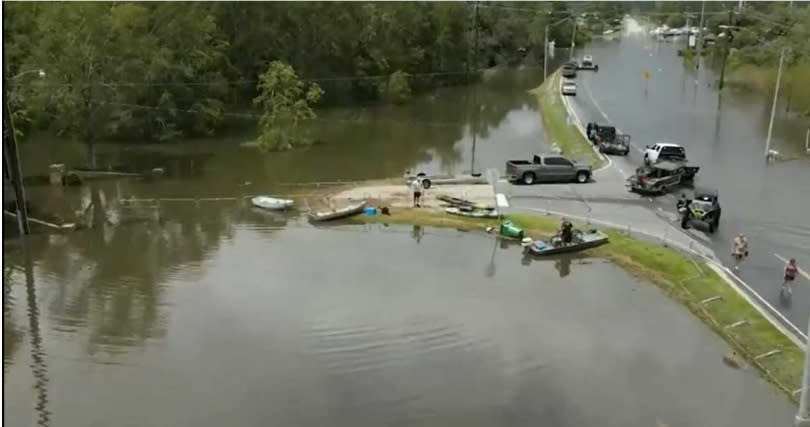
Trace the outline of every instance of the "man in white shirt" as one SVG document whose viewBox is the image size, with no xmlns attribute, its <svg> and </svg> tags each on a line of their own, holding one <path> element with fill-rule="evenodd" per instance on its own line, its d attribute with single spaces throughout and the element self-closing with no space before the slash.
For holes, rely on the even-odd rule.
<svg viewBox="0 0 810 427">
<path fill-rule="evenodd" d="M 419 176 L 411 182 L 410 186 L 413 192 L 413 207 L 421 207 L 421 199 L 423 187 L 421 178 Z"/>
</svg>

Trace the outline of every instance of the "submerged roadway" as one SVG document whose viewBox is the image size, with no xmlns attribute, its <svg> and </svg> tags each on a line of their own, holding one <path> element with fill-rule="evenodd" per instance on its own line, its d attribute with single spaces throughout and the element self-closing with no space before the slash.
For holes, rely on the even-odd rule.
<svg viewBox="0 0 810 427">
<path fill-rule="evenodd" d="M 686 66 L 677 54 L 680 43 L 657 41 L 642 33 L 626 33 L 621 40 L 596 40 L 583 52 L 592 55 L 600 67 L 599 72 L 581 71 L 577 75 L 578 95 L 567 99 L 575 123 L 582 126 L 591 121 L 611 125 L 632 136 L 630 156 L 610 156 L 611 165 L 595 173 L 594 183 L 585 185 L 510 186 L 504 189 L 511 196 L 512 206 L 519 209 L 546 210 L 623 225 L 663 238 L 683 240 L 685 234 L 696 248 L 708 248 L 718 260 L 729 266 L 731 241 L 739 232 L 747 235 L 751 249 L 749 257 L 736 274 L 761 297 L 763 302 L 781 314 L 792 330 L 805 332 L 810 313 L 810 238 L 810 185 L 810 162 L 800 154 L 803 144 L 796 126 L 787 119 L 776 121 L 772 147 L 794 160 L 766 163 L 764 155 L 770 105 L 766 96 L 755 96 L 726 88 L 722 93 L 717 91 L 714 71 Z M 643 161 L 642 151 L 646 145 L 666 141 L 683 145 L 691 162 L 701 167 L 695 187 L 718 190 L 723 211 L 721 225 L 714 235 L 693 229 L 686 231 L 677 228 L 675 206 L 677 193 L 655 198 L 642 197 L 627 190 L 625 180 Z M 791 302 L 780 301 L 779 290 L 786 258 L 796 258 L 801 270 Z M 645 69 L 652 75 L 646 84 L 642 77 Z"/>
</svg>

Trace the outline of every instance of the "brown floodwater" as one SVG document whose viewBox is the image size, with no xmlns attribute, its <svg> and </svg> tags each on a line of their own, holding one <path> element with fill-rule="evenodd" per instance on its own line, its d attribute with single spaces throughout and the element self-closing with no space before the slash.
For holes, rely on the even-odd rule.
<svg viewBox="0 0 810 427">
<path fill-rule="evenodd" d="M 312 227 L 299 218 L 266 215 L 236 205 L 189 212 L 177 220 L 30 238 L 26 246 L 7 240 L 4 258 L 4 421 L 13 426 L 276 425 L 316 426 L 453 425 L 653 426 L 723 426 L 789 425 L 794 407 L 753 372 L 730 369 L 721 362 L 726 346 L 704 325 L 658 290 L 605 261 L 573 258 L 525 261 L 517 245 L 502 246 L 489 235 L 428 228 L 371 226 Z"/>
</svg>

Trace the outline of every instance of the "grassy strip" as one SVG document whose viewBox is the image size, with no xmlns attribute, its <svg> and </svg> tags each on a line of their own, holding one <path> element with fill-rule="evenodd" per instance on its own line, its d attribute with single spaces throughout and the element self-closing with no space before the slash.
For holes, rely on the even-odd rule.
<svg viewBox="0 0 810 427">
<path fill-rule="evenodd" d="M 795 401 L 790 391 L 800 388 L 804 353 L 797 347 L 754 308 L 701 260 L 696 261 L 675 250 L 635 239 L 621 232 L 608 230 L 611 244 L 586 251 L 591 255 L 609 259 L 629 271 L 654 283 L 668 295 L 684 305 L 708 325 L 751 364 L 757 367 L 764 377 L 774 384 Z M 351 220 L 358 223 L 412 224 L 417 225 L 455 228 L 465 230 L 482 229 L 488 226 L 498 226 L 499 221 L 492 219 L 477 219 L 448 215 L 438 210 L 424 209 L 392 209 L 392 216 L 356 216 Z M 550 235 L 558 229 L 560 221 L 554 218 L 523 214 L 507 215 L 512 222 L 526 230 L 527 234 L 537 237 Z M 755 361 L 754 356 L 763 354 L 778 348 L 782 353 Z M 715 296 L 721 296 L 723 300 L 704 305 L 700 301 Z M 744 318 L 749 323 L 735 328 L 725 327 Z"/>
<path fill-rule="evenodd" d="M 542 85 L 530 91 L 538 100 L 547 140 L 555 143 L 561 148 L 564 155 L 590 163 L 594 169 L 598 169 L 606 163 L 602 156 L 597 155 L 591 147 L 591 143 L 582 135 L 574 124 L 569 124 L 569 118 L 559 89 L 561 76 L 559 70 L 547 78 Z"/>
</svg>

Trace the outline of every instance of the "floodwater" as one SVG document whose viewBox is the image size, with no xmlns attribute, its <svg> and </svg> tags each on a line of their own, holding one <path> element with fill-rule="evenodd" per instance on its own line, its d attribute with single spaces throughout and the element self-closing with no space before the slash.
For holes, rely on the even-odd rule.
<svg viewBox="0 0 810 427">
<path fill-rule="evenodd" d="M 16 426 L 272 425 L 325 426 L 435 425 L 674 426 L 739 426 L 790 425 L 794 407 L 752 371 L 731 369 L 721 362 L 726 346 L 704 325 L 660 291 L 604 261 L 572 258 L 522 260 L 519 246 L 503 246 L 485 234 L 413 227 L 355 226 L 315 228 L 296 218 L 268 217 L 243 206 L 222 206 L 175 215 L 179 220 L 29 238 L 27 247 L 7 240 L 4 257 L 4 422 Z"/>
<path fill-rule="evenodd" d="M 184 144 L 157 144 L 125 147 L 117 144 L 98 144 L 93 157 L 97 167 L 128 165 L 147 169 L 161 167 L 174 177 L 195 175 L 195 180 L 180 183 L 164 180 L 158 191 L 168 194 L 196 195 L 231 194 L 239 190 L 241 183 L 250 182 L 261 192 L 272 186 L 275 191 L 278 183 L 371 179 L 399 177 L 407 170 L 416 169 L 429 173 L 460 173 L 474 169 L 477 173 L 491 167 L 503 169 L 507 159 L 524 158 L 542 149 L 542 126 L 535 98 L 527 92 L 542 83 L 542 67 L 532 66 L 515 69 L 495 69 L 484 72 L 480 83 L 469 86 L 440 88 L 430 93 L 416 97 L 406 105 L 371 105 L 322 110 L 312 132 L 316 144 L 309 149 L 280 153 L 260 154 L 256 147 L 242 147 L 237 143 L 250 141 L 255 135 L 249 133 L 224 137 L 222 141 L 190 141 Z M 45 174 L 50 163 L 66 163 L 69 167 L 89 164 L 87 150 L 80 144 L 37 136 L 21 146 L 25 175 Z M 479 106 L 477 120 L 473 120 L 473 97 Z M 473 159 L 473 131 L 475 127 L 475 159 Z"/>
<path fill-rule="evenodd" d="M 741 231 L 749 237 L 752 254 L 740 271 L 740 276 L 789 318 L 793 324 L 804 330 L 810 313 L 810 289 L 799 286 L 790 306 L 780 303 L 778 293 L 785 258 L 796 258 L 800 266 L 810 266 L 810 155 L 805 152 L 805 135 L 810 126 L 810 119 L 786 114 L 784 103 L 778 105 L 771 147 L 790 159 L 767 164 L 764 155 L 773 94 L 754 93 L 728 86 L 721 93 L 716 89 L 718 76 L 713 67 L 713 57 L 707 56 L 699 72 L 691 65 L 685 65 L 677 50 L 684 47 L 686 39 L 662 41 L 640 34 L 628 34 L 619 41 L 598 40 L 585 48 L 600 65 L 599 73 L 581 72 L 577 79 L 581 89 L 575 101 L 583 121 L 609 122 L 632 136 L 632 144 L 640 151 L 646 145 L 661 141 L 684 144 L 690 161 L 701 167 L 696 180 L 696 187 L 718 190 L 723 209 L 721 227 L 707 242 L 723 260 L 729 257 L 731 239 Z M 639 151 L 633 151 L 627 163 L 624 158 L 613 158 L 629 172 L 643 162 Z M 675 199 L 668 197 L 658 199 L 662 209 L 674 211 Z M 644 70 L 650 71 L 650 78 L 646 85 L 642 77 Z"/>
</svg>

